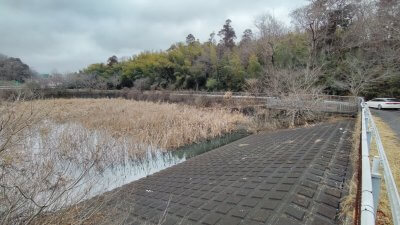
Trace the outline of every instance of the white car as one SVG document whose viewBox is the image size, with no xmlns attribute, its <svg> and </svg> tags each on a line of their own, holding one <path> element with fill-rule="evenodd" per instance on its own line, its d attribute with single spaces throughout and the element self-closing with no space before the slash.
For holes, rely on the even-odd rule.
<svg viewBox="0 0 400 225">
<path fill-rule="evenodd" d="M 376 98 L 366 102 L 367 106 L 371 108 L 384 109 L 400 109 L 400 99 L 392 98 Z"/>
</svg>

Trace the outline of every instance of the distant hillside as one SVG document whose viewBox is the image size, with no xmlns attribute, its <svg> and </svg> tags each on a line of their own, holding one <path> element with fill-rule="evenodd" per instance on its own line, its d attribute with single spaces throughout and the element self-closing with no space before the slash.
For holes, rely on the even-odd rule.
<svg viewBox="0 0 400 225">
<path fill-rule="evenodd" d="M 0 80 L 5 81 L 12 81 L 23 82 L 28 78 L 32 78 L 30 77 L 35 76 L 35 74 L 30 68 L 27 64 L 23 63 L 19 58 L 8 57 L 4 55 L 0 54 Z"/>
</svg>

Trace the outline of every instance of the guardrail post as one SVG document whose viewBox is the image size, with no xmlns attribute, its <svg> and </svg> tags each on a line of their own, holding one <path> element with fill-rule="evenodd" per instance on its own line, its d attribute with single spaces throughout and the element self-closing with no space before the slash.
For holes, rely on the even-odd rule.
<svg viewBox="0 0 400 225">
<path fill-rule="evenodd" d="M 368 152 L 370 151 L 370 145 L 372 137 L 372 134 L 369 123 L 369 116 L 366 109 L 364 108 L 363 110 L 363 114 L 365 118 L 365 128 L 367 136 L 367 140 Z M 366 105 L 365 107 L 367 107 Z"/>
<path fill-rule="evenodd" d="M 380 163 L 380 159 L 377 155 L 373 158 L 372 173 L 371 175 L 372 181 L 373 198 L 374 202 L 375 216 L 376 216 L 379 203 L 379 199 L 381 187 L 381 175 L 379 172 Z"/>
<path fill-rule="evenodd" d="M 372 131 L 369 129 L 368 128 L 366 133 L 367 135 L 367 140 L 368 150 L 370 151 L 371 142 L 372 138 Z"/>
</svg>

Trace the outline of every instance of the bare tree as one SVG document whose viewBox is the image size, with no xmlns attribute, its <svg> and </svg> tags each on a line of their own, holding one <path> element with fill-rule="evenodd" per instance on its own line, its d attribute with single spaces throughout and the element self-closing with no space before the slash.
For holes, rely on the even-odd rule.
<svg viewBox="0 0 400 225">
<path fill-rule="evenodd" d="M 320 69 L 315 68 L 311 70 L 309 69 L 295 70 L 291 69 L 273 70 L 268 72 L 263 79 L 264 92 L 273 98 L 269 100 L 268 104 L 272 107 L 285 109 L 289 126 L 291 127 L 295 126 L 297 121 L 301 120 L 305 121 L 308 120 L 312 120 L 319 117 L 319 108 L 320 98 L 323 88 L 322 86 L 317 85 L 319 79 L 321 75 Z"/>
<path fill-rule="evenodd" d="M 33 102 L 25 102 L 21 100 L 13 102 L 1 102 L 0 107 L 0 224 L 45 224 L 56 216 L 62 218 L 67 215 L 59 212 L 89 197 L 96 182 L 96 176 L 106 165 L 103 159 L 104 155 L 116 143 L 109 140 L 96 146 L 88 140 L 92 139 L 85 130 L 74 127 L 64 127 L 61 133 L 59 129 L 56 133 L 53 126 L 46 119 L 48 111 L 44 109 L 36 107 Z M 85 215 L 80 214 L 79 222 L 87 219 L 103 204 L 92 200 L 92 208 L 85 211 Z M 53 137 L 58 132 L 59 137 Z M 73 224 L 70 220 L 67 224 Z M 53 223 L 61 223 L 53 221 Z"/>
<path fill-rule="evenodd" d="M 293 21 L 296 26 L 302 30 L 306 31 L 308 33 L 310 42 L 310 50 L 308 63 L 310 68 L 317 64 L 316 63 L 318 52 L 317 48 L 322 41 L 325 34 L 324 27 L 326 27 L 328 19 L 328 8 L 329 0 L 312 0 L 309 5 L 303 7 L 295 10 L 291 14 L 294 19 Z"/>
<path fill-rule="evenodd" d="M 134 84 L 134 88 L 140 91 L 150 90 L 151 84 L 151 80 L 148 78 L 141 78 L 136 80 L 135 80 Z"/>
<path fill-rule="evenodd" d="M 400 2 L 392 0 L 386 0 L 384 1 L 378 1 L 377 6 L 374 17 L 376 22 L 371 24 L 373 25 L 372 30 L 374 31 L 373 36 L 373 41 L 377 43 L 376 48 L 376 52 L 381 58 L 384 65 L 399 72 L 400 70 L 400 60 L 399 56 L 400 52 Z"/>
<path fill-rule="evenodd" d="M 49 78 L 48 79 L 48 86 L 51 87 L 59 87 L 63 85 L 64 82 L 65 84 L 65 79 L 63 75 L 61 74 L 55 73 L 57 74 L 51 74 Z"/>
<path fill-rule="evenodd" d="M 256 50 L 256 46 L 254 44 L 254 40 L 255 38 L 253 33 L 251 29 L 246 29 L 243 33 L 241 41 L 240 41 L 238 46 L 239 48 L 239 54 L 242 64 L 246 69 L 250 61 L 249 60 L 250 56 L 255 53 Z"/>
<path fill-rule="evenodd" d="M 376 67 L 372 63 L 372 65 L 366 60 L 360 59 L 356 57 L 346 58 L 345 64 L 347 68 L 344 75 L 344 82 L 337 81 L 338 85 L 348 90 L 354 96 L 358 96 L 362 93 L 367 89 L 378 82 L 382 81 L 391 77 L 393 75 L 388 71 L 381 73 L 381 69 Z"/>
<path fill-rule="evenodd" d="M 259 80 L 260 79 L 250 78 L 252 79 L 247 79 L 245 85 L 245 90 L 251 94 L 251 95 L 255 95 L 262 92 L 264 89 L 263 85 L 262 84 Z"/>
<path fill-rule="evenodd" d="M 107 80 L 97 75 L 93 74 L 74 73 L 72 74 L 65 75 L 64 83 L 64 87 L 67 88 L 79 89 L 83 88 L 98 89 L 107 89 Z M 120 79 L 114 79 L 109 82 L 113 82 L 118 83 Z"/>
<path fill-rule="evenodd" d="M 267 13 L 266 13 L 257 17 L 254 23 L 258 30 L 258 44 L 262 50 L 262 54 L 265 59 L 265 64 L 271 63 L 272 66 L 275 66 L 275 59 L 276 47 L 279 40 L 281 38 L 288 32 L 284 24 L 273 16 Z"/>
</svg>

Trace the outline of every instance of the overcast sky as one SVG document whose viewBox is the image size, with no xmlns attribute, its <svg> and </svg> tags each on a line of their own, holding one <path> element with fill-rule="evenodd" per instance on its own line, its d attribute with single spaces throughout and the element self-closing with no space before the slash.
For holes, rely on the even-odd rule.
<svg viewBox="0 0 400 225">
<path fill-rule="evenodd" d="M 253 21 L 257 15 L 268 12 L 289 25 L 290 21 L 289 13 L 294 9 L 306 4 L 306 0 L 205 0 L 201 1 L 175 0 L 0 0 L 0 53 L 10 56 L 20 58 L 35 70 L 41 73 L 48 73 L 54 70 L 61 72 L 72 72 L 83 68 L 92 63 L 105 62 L 109 56 L 115 55 L 119 57 L 130 56 L 144 50 L 165 50 L 173 43 L 185 40 L 186 35 L 191 33 L 202 42 L 206 40 L 211 32 L 218 32 L 227 18 L 232 19 L 232 24 L 239 38 L 245 28 L 254 28 Z"/>
</svg>

